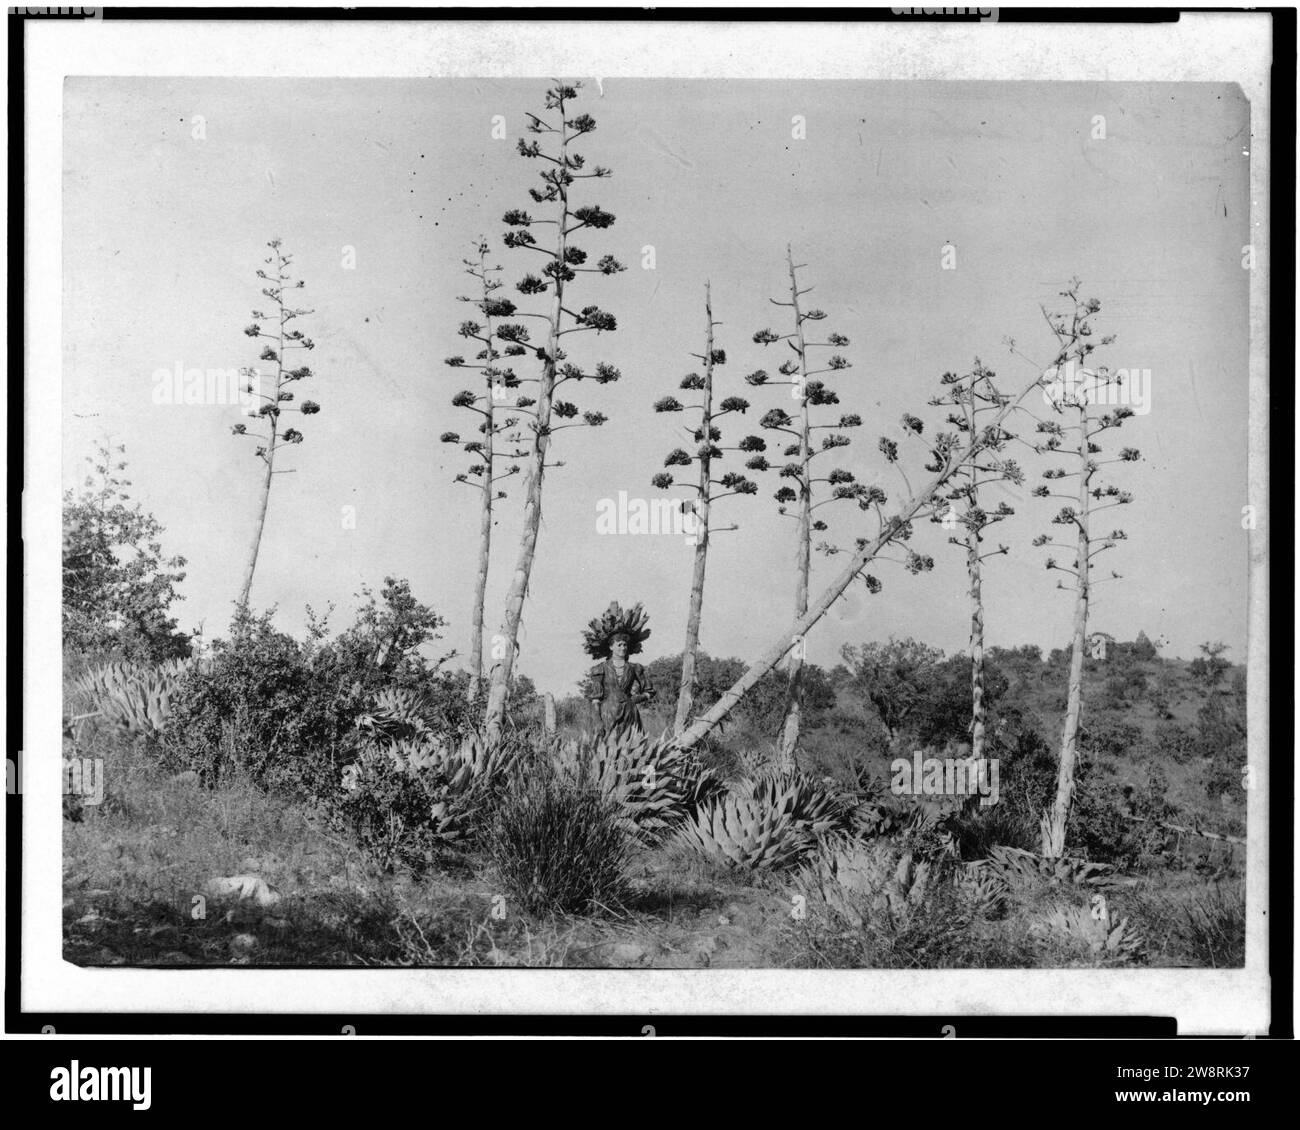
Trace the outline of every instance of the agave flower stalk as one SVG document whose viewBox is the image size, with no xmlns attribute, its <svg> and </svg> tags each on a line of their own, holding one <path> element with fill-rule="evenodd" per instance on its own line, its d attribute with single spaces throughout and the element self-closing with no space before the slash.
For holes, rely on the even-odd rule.
<svg viewBox="0 0 1300 1130">
<path fill-rule="evenodd" d="M 541 365 L 535 397 L 520 396 L 513 409 L 527 420 L 527 476 L 520 541 L 501 626 L 499 660 L 492 670 L 484 728 L 490 738 L 500 734 L 517 651 L 517 641 L 540 529 L 545 471 L 550 443 L 553 433 L 566 427 L 602 425 L 607 418 L 599 412 L 580 413 L 576 405 L 556 398 L 556 392 L 565 382 L 592 379 L 601 385 L 619 379 L 618 369 L 601 361 L 590 373 L 568 362 L 560 340 L 568 334 L 615 331 L 616 317 L 592 304 L 575 311 L 568 303 L 566 291 L 578 273 L 615 274 L 625 267 L 608 254 L 588 268 L 586 252 L 573 244 L 570 237 L 585 229 L 606 230 L 616 218 L 596 204 L 576 205 L 569 196 L 577 180 L 609 178 L 611 170 L 598 165 L 586 172 L 585 158 L 574 150 L 574 144 L 597 127 L 590 114 L 569 115 L 581 84 L 558 83 L 545 93 L 545 117 L 529 113 L 527 130 L 538 137 L 517 142 L 521 156 L 543 162 L 542 189 L 529 189 L 533 203 L 546 206 L 551 216 L 537 219 L 524 210 L 511 209 L 503 219 L 511 229 L 504 238 L 505 246 L 545 256 L 541 277 L 528 273 L 516 285 L 523 296 L 550 294 L 548 313 L 519 313 L 545 323 L 546 345 L 531 347 L 529 329 L 522 323 L 501 324 L 496 330 L 497 339 L 530 348 Z M 531 229 L 540 225 L 554 228 L 552 250 L 539 247 Z M 554 146 L 550 152 L 543 149 L 542 137 Z M 568 422 L 555 425 L 554 417 Z"/>
<path fill-rule="evenodd" d="M 503 353 L 495 347 L 500 343 L 506 356 L 523 356 L 525 348 L 513 340 L 496 341 L 496 320 L 516 313 L 514 303 L 495 294 L 503 285 L 497 277 L 502 268 L 488 265 L 489 246 L 480 238 L 475 245 L 475 258 L 463 260 L 467 273 L 478 282 L 479 294 L 459 299 L 476 307 L 482 320 L 463 321 L 459 328 L 460 336 L 481 346 L 471 362 L 459 355 L 444 359 L 451 368 L 476 370 L 483 378 L 482 390 L 463 389 L 452 398 L 452 405 L 484 417 L 476 429 L 481 438 L 464 439 L 455 431 L 443 432 L 440 441 L 461 447 L 473 460 L 468 468 L 455 476 L 455 482 L 473 487 L 480 495 L 479 557 L 471 619 L 470 674 L 468 697 L 473 702 L 479 694 L 483 672 L 484 612 L 495 504 L 508 496 L 497 483 L 519 473 L 519 463 L 510 463 L 503 471 L 498 468 L 500 458 L 518 459 L 525 456 L 518 433 L 519 415 L 511 412 L 498 416 L 495 405 L 522 384 L 511 368 L 498 365 Z M 505 450 L 498 449 L 498 437 L 507 445 Z"/>
<path fill-rule="evenodd" d="M 912 521 L 932 508 L 943 489 L 964 466 L 981 456 L 996 440 L 1008 415 L 1039 385 L 1038 375 L 1014 397 L 1008 396 L 983 430 L 967 439 L 965 445 L 937 441 L 932 451 L 934 476 L 889 517 L 882 516 L 875 536 L 859 539 L 847 565 L 791 625 L 771 643 L 709 710 L 692 722 L 675 740 L 683 748 L 691 748 L 716 728 L 755 685 L 782 660 L 791 647 L 790 640 L 803 638 L 857 578 L 863 578 L 874 592 L 880 585 L 863 572 L 891 544 L 905 540 L 910 534 Z M 885 501 L 883 493 L 872 489 L 875 501 L 865 504 L 874 508 Z"/>
<path fill-rule="evenodd" d="M 718 445 L 722 437 L 716 421 L 729 413 L 745 413 L 750 403 L 739 397 L 727 397 L 714 409 L 714 367 L 726 363 L 725 351 L 715 347 L 715 327 L 720 324 L 713 319 L 710 285 L 705 284 L 706 335 L 704 353 L 692 355 L 701 361 L 703 374 L 689 373 L 680 383 L 679 389 L 701 393 L 696 405 L 685 405 L 674 396 L 662 397 L 654 406 L 657 413 L 685 412 L 689 406 L 700 411 L 699 427 L 687 429 L 696 445 L 694 456 L 678 447 L 665 459 L 665 467 L 696 465 L 698 473 L 690 505 L 696 520 L 692 580 L 674 732 L 679 735 L 687 724 L 694 706 L 699 638 L 713 503 L 732 494 L 757 494 L 757 485 L 741 473 L 728 473 L 714 479 L 714 464 L 723 458 L 723 449 Z M 674 486 L 673 473 L 666 471 L 654 475 L 653 484 L 662 490 Z"/>
<path fill-rule="evenodd" d="M 1049 401 L 1055 413 L 1069 422 L 1048 419 L 1039 422 L 1040 450 L 1069 454 L 1072 466 L 1047 469 L 1042 476 L 1053 483 L 1075 478 L 1078 491 L 1073 495 L 1042 485 L 1034 490 L 1034 496 L 1058 498 L 1067 502 L 1052 520 L 1053 525 L 1074 529 L 1074 543 L 1057 541 L 1045 533 L 1034 540 L 1034 545 L 1075 551 L 1069 567 L 1048 556 L 1045 568 L 1073 577 L 1071 584 L 1058 581 L 1058 587 L 1075 593 L 1066 715 L 1063 724 L 1055 799 L 1040 820 L 1042 855 L 1050 859 L 1064 855 L 1067 826 L 1072 805 L 1084 695 L 1083 669 L 1092 588 L 1105 581 L 1094 579 L 1093 559 L 1127 538 L 1121 528 L 1095 538 L 1090 527 L 1097 513 L 1132 502 L 1132 495 L 1100 480 L 1101 466 L 1141 459 L 1138 449 L 1124 447 L 1114 459 L 1097 460 L 1103 450 L 1094 437 L 1121 426 L 1134 410 L 1122 405 L 1102 413 L 1096 402 L 1109 403 L 1115 398 L 1106 391 L 1120 382 L 1122 377 L 1103 366 L 1084 368 L 1096 346 L 1089 339 L 1093 332 L 1090 319 L 1102 308 L 1098 299 L 1081 300 L 1079 280 L 1073 279 L 1061 296 L 1069 300 L 1071 308 L 1061 313 L 1042 312 L 1059 346 L 1049 371 L 1055 374 Z M 1114 341 L 1113 335 L 1099 339 L 1103 347 Z M 1121 579 L 1113 570 L 1107 580 Z"/>
<path fill-rule="evenodd" d="M 992 439 L 983 456 L 964 465 L 952 481 L 951 489 L 946 491 L 930 520 L 961 532 L 949 537 L 948 543 L 965 549 L 971 619 L 969 641 L 971 668 L 972 713 L 970 730 L 972 758 L 983 758 L 986 742 L 983 573 L 983 563 L 986 558 L 1008 554 L 1009 547 L 1000 543 L 996 549 L 986 550 L 982 542 L 986 531 L 1014 514 L 1014 509 L 1003 500 L 993 509 L 983 503 L 990 485 L 1004 481 L 1020 485 L 1024 475 L 1015 461 L 1001 457 L 1004 449 L 1015 436 L 1002 429 Z M 1002 398 L 993 383 L 995 374 L 976 358 L 972 371 L 962 376 L 946 372 L 941 379 L 947 391 L 930 402 L 933 406 L 946 405 L 955 409 L 946 419 L 965 437 L 980 434 L 987 419 L 1002 406 Z"/>
<path fill-rule="evenodd" d="M 814 288 L 800 288 L 797 272 L 806 265 L 795 263 L 791 247 L 786 245 L 790 301 L 770 299 L 773 304 L 791 309 L 794 323 L 792 332 L 780 336 L 767 328 L 754 334 L 754 342 L 767 346 L 784 340 L 795 355 L 781 365 L 779 371 L 788 380 L 772 381 L 762 369 L 746 378 L 754 386 L 788 385 L 800 408 L 797 421 L 778 408 L 765 414 L 760 426 L 793 437 L 796 442 L 785 448 L 785 457 L 795 459 L 781 467 L 781 477 L 791 479 L 794 485 L 784 485 L 774 494 L 784 516 L 794 504 L 797 527 L 795 559 L 795 617 L 802 617 L 808 608 L 813 532 L 827 530 L 826 522 L 813 516 L 820 503 L 813 500 L 817 483 L 826 483 L 832 488 L 827 503 L 850 498 L 862 499 L 864 488 L 846 469 L 837 468 L 823 478 L 814 477 L 813 458 L 850 442 L 840 431 L 861 425 L 860 417 L 842 414 L 834 423 L 814 423 L 812 408 L 839 404 L 837 393 L 827 388 L 819 376 L 851 367 L 846 358 L 834 353 L 822 368 L 815 368 L 809 350 L 821 347 L 839 348 L 849 343 L 845 336 L 832 333 L 825 342 L 807 341 L 806 324 L 826 318 L 824 310 L 804 308 L 801 299 Z M 801 727 L 804 650 L 800 639 L 790 651 L 788 697 L 780 744 L 780 761 L 785 768 L 792 767 Z M 812 433 L 822 428 L 832 431 L 815 450 Z"/>
<path fill-rule="evenodd" d="M 260 420 L 267 429 L 266 433 L 249 432 L 247 424 L 234 425 L 231 433 L 261 440 L 255 449 L 255 456 L 263 461 L 265 467 L 254 530 L 238 602 L 240 612 L 246 612 L 264 530 L 274 475 L 293 472 L 274 468 L 279 447 L 300 444 L 304 437 L 294 426 L 281 430 L 280 417 L 283 412 L 297 411 L 303 415 L 319 413 L 319 404 L 309 399 L 294 405 L 295 394 L 287 386 L 312 377 L 313 371 L 305 365 L 294 368 L 287 366 L 286 357 L 291 350 L 314 350 L 314 342 L 289 323 L 314 311 L 289 305 L 285 299 L 286 291 L 302 289 L 306 282 L 290 273 L 292 258 L 281 250 L 282 241 L 277 238 L 267 242 L 272 254 L 262 260 L 265 268 L 258 268 L 255 274 L 267 284 L 261 292 L 274 305 L 270 316 L 259 310 L 251 311 L 254 321 L 243 331 L 248 337 L 268 340 L 258 359 L 275 365 L 268 392 L 263 389 L 261 369 L 246 368 L 242 371 L 249 380 L 243 391 L 253 399 L 249 414 Z M 263 328 L 262 321 L 273 321 L 273 327 L 269 332 Z"/>
</svg>

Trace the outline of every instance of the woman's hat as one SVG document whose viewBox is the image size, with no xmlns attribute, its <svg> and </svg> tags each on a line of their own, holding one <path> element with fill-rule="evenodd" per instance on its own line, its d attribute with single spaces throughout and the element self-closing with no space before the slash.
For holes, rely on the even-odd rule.
<svg viewBox="0 0 1300 1130">
<path fill-rule="evenodd" d="M 644 641 L 649 637 L 650 631 L 646 626 L 648 618 L 640 603 L 625 611 L 615 600 L 602 615 L 591 620 L 584 634 L 584 649 L 595 659 L 605 659 L 611 655 L 611 645 L 614 638 L 620 634 L 628 639 L 628 655 L 640 653 Z"/>
</svg>

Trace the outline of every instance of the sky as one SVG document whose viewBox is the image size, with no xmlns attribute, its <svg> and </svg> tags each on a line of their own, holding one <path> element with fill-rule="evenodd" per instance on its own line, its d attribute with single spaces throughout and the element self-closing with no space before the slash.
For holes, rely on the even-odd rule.
<svg viewBox="0 0 1300 1130">
<path fill-rule="evenodd" d="M 1248 303 L 1248 104 L 1236 86 L 1209 84 L 651 80 L 603 79 L 575 104 L 598 121 L 580 151 L 615 175 L 581 183 L 574 197 L 615 213 L 615 226 L 578 241 L 594 258 L 612 253 L 629 267 L 616 277 L 580 275 L 572 301 L 615 313 L 618 332 L 568 338 L 575 363 L 612 362 L 624 374 L 617 384 L 569 386 L 579 407 L 609 416 L 602 429 L 557 432 L 523 631 L 518 668 L 546 691 L 570 693 L 587 665 L 580 632 L 612 600 L 646 605 L 652 630 L 644 659 L 681 650 L 693 550 L 681 534 L 601 534 L 597 517 L 610 500 L 662 497 L 649 482 L 681 437 L 682 418 L 653 413 L 703 351 L 705 280 L 728 363 L 717 371 L 718 396 L 744 395 L 754 407 L 725 421 L 730 444 L 788 398 L 744 385 L 743 374 L 781 359 L 751 341 L 754 330 L 781 325 L 787 242 L 830 332 L 846 334 L 851 368 L 832 380 L 844 410 L 864 417 L 839 463 L 901 503 L 906 492 L 875 446 L 907 410 L 935 422 L 939 375 L 983 359 L 1017 392 L 1037 370 L 1005 345 L 1045 364 L 1053 344 L 1040 312 L 1073 275 L 1103 303 L 1096 330 L 1118 340 L 1100 357 L 1114 368 L 1149 370 L 1149 405 L 1113 441 L 1142 449 L 1143 462 L 1112 468 L 1133 505 L 1109 513 L 1129 539 L 1101 560 L 1124 578 L 1095 590 L 1091 625 L 1126 640 L 1143 630 L 1169 655 L 1191 657 L 1209 639 L 1245 659 Z M 333 601 L 335 628 L 349 624 L 360 588 L 397 575 L 448 621 L 436 651 L 467 654 L 477 554 L 477 493 L 452 481 L 468 459 L 438 436 L 474 425 L 448 402 L 470 376 L 441 363 L 465 348 L 455 329 L 467 315 L 462 258 L 486 235 L 509 287 L 542 258 L 502 247 L 503 212 L 525 206 L 540 167 L 514 152 L 528 111 L 540 112 L 547 81 L 81 78 L 65 82 L 63 472 L 74 487 L 99 439 L 125 444 L 133 495 L 164 524 L 164 548 L 188 558 L 178 624 L 224 635 L 253 531 L 261 464 L 229 429 L 243 418 L 237 404 L 156 404 L 156 371 L 254 366 L 258 351 L 242 331 L 263 301 L 255 273 L 273 236 L 293 255 L 312 314 L 299 324 L 315 340 L 309 396 L 322 404 L 276 476 L 252 599 L 291 633 Z M 793 620 L 795 523 L 776 514 L 774 476 L 760 478 L 760 495 L 719 502 L 709 560 L 701 643 L 710 654 L 754 657 Z M 882 563 L 880 595 L 855 585 L 808 636 L 808 659 L 834 664 L 842 645 L 908 635 L 955 653 L 967 645 L 964 557 L 928 525 L 913 540 L 937 565 L 919 578 Z M 1020 454 L 1030 483 L 1006 496 L 1018 512 L 991 535 L 1013 551 L 989 562 L 984 583 L 988 645 L 1066 645 L 1073 605 L 1032 545 L 1060 504 L 1027 496 L 1051 460 Z M 521 479 L 500 509 L 486 599 L 489 631 L 499 623 L 518 540 Z M 830 509 L 831 533 L 845 544 L 865 531 L 851 506 Z M 815 559 L 814 595 L 844 560 Z"/>
</svg>

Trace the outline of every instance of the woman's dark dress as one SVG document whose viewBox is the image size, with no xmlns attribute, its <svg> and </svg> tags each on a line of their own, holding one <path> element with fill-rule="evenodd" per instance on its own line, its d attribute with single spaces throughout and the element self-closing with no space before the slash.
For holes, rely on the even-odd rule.
<svg viewBox="0 0 1300 1130">
<path fill-rule="evenodd" d="M 589 670 L 587 697 L 596 701 L 601 734 L 607 734 L 631 729 L 642 730 L 639 702 L 653 696 L 653 689 L 643 666 L 627 661 L 620 677 L 611 660 L 607 660 Z"/>
</svg>

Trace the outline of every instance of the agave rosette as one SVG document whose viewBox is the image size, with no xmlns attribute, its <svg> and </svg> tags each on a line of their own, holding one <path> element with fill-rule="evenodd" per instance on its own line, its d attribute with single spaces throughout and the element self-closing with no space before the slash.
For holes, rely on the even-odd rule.
<svg viewBox="0 0 1300 1130">
<path fill-rule="evenodd" d="M 591 786 L 615 801 L 630 828 L 643 840 L 656 840 L 683 819 L 708 788 L 711 775 L 700 766 L 695 756 L 678 748 L 667 734 L 654 738 L 632 730 L 559 745 L 555 752 L 555 767 L 574 783 Z"/>
<path fill-rule="evenodd" d="M 790 810 L 773 806 L 764 800 L 742 794 L 724 793 L 705 802 L 683 823 L 676 833 L 678 842 L 709 857 L 748 870 L 776 870 L 795 864 L 810 846 L 811 838 L 797 826 Z"/>
<path fill-rule="evenodd" d="M 194 661 L 178 659 L 155 665 L 114 662 L 92 668 L 72 681 L 72 689 L 85 697 L 105 720 L 133 736 L 157 737 L 165 725 L 183 678 Z"/>
</svg>

